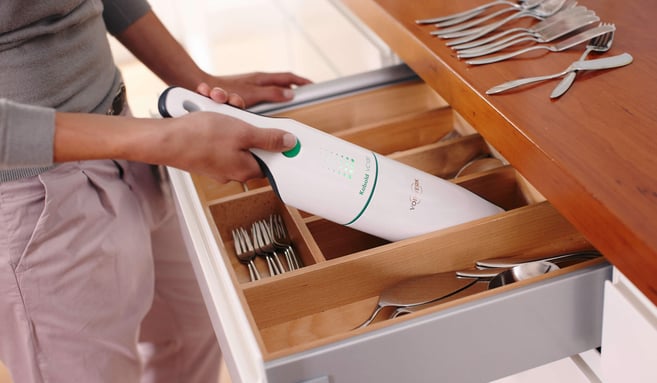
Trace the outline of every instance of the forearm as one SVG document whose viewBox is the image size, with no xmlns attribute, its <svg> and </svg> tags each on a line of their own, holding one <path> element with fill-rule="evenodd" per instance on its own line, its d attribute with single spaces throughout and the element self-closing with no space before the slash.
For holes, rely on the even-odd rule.
<svg viewBox="0 0 657 383">
<path fill-rule="evenodd" d="M 257 128 L 242 121 L 221 114 L 209 112 L 196 112 L 177 118 L 153 119 L 70 113 L 57 113 L 55 117 L 54 162 L 100 159 L 122 159 L 147 163 L 172 166 L 198 174 L 203 174 L 223 182 L 230 180 L 244 181 L 256 177 L 262 176 L 260 169 L 249 149 L 256 148 L 272 151 L 283 151 L 292 148 L 296 142 L 296 138 L 283 130 Z"/>
<path fill-rule="evenodd" d="M 217 87 L 221 88 L 228 93 L 229 98 L 231 94 L 238 95 L 242 99 L 237 104 L 228 99 L 231 104 L 247 107 L 262 102 L 280 102 L 289 100 L 294 96 L 291 87 L 308 84 L 312 81 L 291 73 L 266 73 L 258 72 L 228 76 L 214 76 L 203 71 L 193 60 L 181 45 L 169 32 L 153 12 L 149 11 L 127 28 L 116 35 L 120 42 L 125 46 L 154 73 L 168 85 L 177 85 L 210 96 L 210 89 Z M 214 99 L 220 102 L 225 101 Z"/>
<path fill-rule="evenodd" d="M 154 13 L 149 11 L 116 37 L 127 48 L 145 65 L 162 80 L 169 85 L 175 85 L 194 90 L 200 83 L 211 81 L 211 76 L 199 68 L 182 46 L 170 33 Z"/>
<path fill-rule="evenodd" d="M 142 119 L 127 117 L 121 117 L 92 114 L 62 113 L 56 113 L 55 118 L 54 152 L 53 157 L 55 163 L 71 161 L 99 159 L 122 159 L 152 163 L 162 162 L 157 154 L 158 143 L 166 131 L 168 120 Z"/>
</svg>

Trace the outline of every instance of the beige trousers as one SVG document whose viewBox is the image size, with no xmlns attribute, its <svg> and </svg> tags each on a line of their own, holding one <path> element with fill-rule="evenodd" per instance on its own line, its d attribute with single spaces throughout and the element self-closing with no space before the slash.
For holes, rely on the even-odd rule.
<svg viewBox="0 0 657 383">
<path fill-rule="evenodd" d="M 220 352 L 183 242 L 175 209 L 147 165 L 108 161 L 69 162 L 36 177 L 0 184 L 0 358 L 7 366 L 15 383 L 99 382 L 118 383 L 155 382 L 215 383 L 218 379 Z"/>
</svg>

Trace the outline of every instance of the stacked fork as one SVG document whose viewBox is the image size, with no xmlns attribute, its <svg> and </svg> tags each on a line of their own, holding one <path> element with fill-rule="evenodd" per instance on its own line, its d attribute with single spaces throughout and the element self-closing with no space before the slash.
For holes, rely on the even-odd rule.
<svg viewBox="0 0 657 383">
<path fill-rule="evenodd" d="M 497 16 L 509 9 L 504 9 L 472 21 L 455 25 L 448 28 L 442 28 L 437 24 L 438 30 L 430 33 L 442 38 L 449 39 L 459 38 L 459 43 L 465 43 L 486 35 L 494 31 L 512 21 L 526 17 L 531 17 L 540 20 L 550 17 L 566 9 L 574 7 L 577 3 L 573 0 L 542 0 L 536 7 L 517 11 L 502 20 L 495 20 Z M 494 20 L 492 23 L 484 24 L 488 20 Z M 477 25 L 483 24 L 481 27 Z"/>
<path fill-rule="evenodd" d="M 489 38 L 482 40 L 491 40 L 489 43 L 473 47 L 471 44 L 464 46 L 462 45 L 452 46 L 457 50 L 459 58 L 470 58 L 477 57 L 493 53 L 524 42 L 533 42 L 542 43 L 551 42 L 574 31 L 590 25 L 599 21 L 599 17 L 594 12 L 583 7 L 577 7 L 568 12 L 564 11 L 562 15 L 547 19 L 523 31 L 521 28 L 514 29 L 520 32 L 502 39 L 498 37 L 506 34 L 510 29 L 502 32 L 494 36 L 499 38 L 493 40 Z"/>
<path fill-rule="evenodd" d="M 578 19 L 581 17 L 594 15 L 596 13 L 582 6 L 576 6 L 564 10 L 535 24 L 529 28 L 521 27 L 517 27 L 506 29 L 494 35 L 490 35 L 468 42 L 463 42 L 456 39 L 447 41 L 446 45 L 450 46 L 454 49 L 459 50 L 471 49 L 485 45 L 499 44 L 511 41 L 516 38 L 528 35 L 534 35 L 540 33 L 545 33 L 545 29 L 553 27 L 556 24 L 562 23 L 572 18 Z M 500 40 L 503 37 L 513 33 L 517 33 L 510 37 Z"/>
<path fill-rule="evenodd" d="M 245 229 L 241 228 L 233 229 L 232 233 L 236 255 L 240 262 L 246 264 L 249 271 L 250 281 L 260 280 L 261 278 L 254 261 L 256 254 L 255 250 L 248 234 Z"/>
<path fill-rule="evenodd" d="M 505 0 L 495 0 L 491 2 L 464 12 L 433 19 L 415 21 L 420 24 L 435 22 L 438 29 L 430 33 L 447 40 L 445 44 L 456 50 L 458 58 L 469 58 L 467 63 L 473 65 L 486 64 L 505 60 L 532 51 L 542 49 L 557 52 L 568 49 L 600 35 L 606 34 L 612 26 L 604 25 L 589 27 L 600 20 L 592 10 L 577 5 L 576 0 L 539 0 L 525 1 L 518 4 Z M 512 27 L 495 32 L 501 27 L 512 21 L 524 17 L 531 17 L 542 20 L 530 27 Z M 539 43 L 522 49 L 491 57 L 479 59 L 471 59 L 503 50 L 512 46 L 526 42 Z M 501 10 L 490 12 L 486 15 L 473 18 L 500 4 L 509 5 Z M 550 45 L 546 44 L 565 36 L 568 38 Z M 514 12 L 510 16 L 502 18 L 498 16 L 508 12 Z"/>
<path fill-rule="evenodd" d="M 247 265 L 249 272 L 250 281 L 255 281 L 261 279 L 262 277 L 255 264 L 255 259 L 258 255 L 265 260 L 270 277 L 301 268 L 301 262 L 294 251 L 292 243 L 288 237 L 282 217 L 277 214 L 273 214 L 269 217 L 269 221 L 263 219 L 252 223 L 251 228 L 251 235 L 242 227 L 232 230 L 233 239 L 236 255 L 240 262 Z M 279 257 L 280 254 L 284 255 L 287 265 L 287 271 Z"/>
</svg>

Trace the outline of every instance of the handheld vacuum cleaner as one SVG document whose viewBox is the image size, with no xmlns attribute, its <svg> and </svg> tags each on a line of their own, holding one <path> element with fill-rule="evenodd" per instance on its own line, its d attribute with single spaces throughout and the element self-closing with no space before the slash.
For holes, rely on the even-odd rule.
<svg viewBox="0 0 657 383">
<path fill-rule="evenodd" d="M 290 132 L 298 138 L 295 148 L 282 153 L 255 149 L 251 150 L 276 193 L 283 202 L 300 210 L 390 241 L 396 241 L 499 213 L 502 209 L 467 190 L 453 183 L 386 157 L 291 119 L 267 117 L 236 108 L 226 104 L 219 104 L 197 93 L 178 87 L 172 87 L 165 90 L 159 100 L 159 112 L 164 117 L 178 117 L 191 112 L 204 111 L 219 113 L 241 120 L 260 128 L 276 128 Z"/>
</svg>

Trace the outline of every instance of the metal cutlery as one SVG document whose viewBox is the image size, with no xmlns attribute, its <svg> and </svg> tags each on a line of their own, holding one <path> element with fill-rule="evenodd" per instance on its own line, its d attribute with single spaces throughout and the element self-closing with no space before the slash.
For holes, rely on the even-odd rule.
<svg viewBox="0 0 657 383">
<path fill-rule="evenodd" d="M 431 33 L 443 38 L 462 38 L 461 42 L 466 42 L 474 40 L 496 30 L 510 21 L 525 17 L 532 17 L 541 20 L 557 13 L 563 7 L 567 0 L 546 0 L 536 7 L 528 10 L 517 12 L 499 21 L 477 28 L 464 29 L 456 31 L 444 30 L 440 30 Z"/>
<path fill-rule="evenodd" d="M 512 267 L 519 264 L 540 261 L 547 261 L 559 264 L 568 263 L 574 260 L 579 261 L 597 258 L 603 256 L 598 251 L 592 250 L 587 250 L 562 254 L 545 256 L 517 257 L 502 257 L 486 259 L 476 261 L 475 265 L 485 270 L 489 268 L 495 269 Z"/>
<path fill-rule="evenodd" d="M 577 61 L 561 72 L 549 75 L 518 79 L 495 86 L 487 90 L 486 93 L 490 95 L 500 93 L 520 86 L 561 77 L 573 71 L 582 70 L 595 70 L 615 68 L 627 65 L 633 61 L 633 57 L 627 53 L 623 53 L 623 54 L 601 59 L 582 61 Z"/>
<path fill-rule="evenodd" d="M 256 255 L 255 250 L 246 231 L 243 228 L 233 229 L 232 232 L 233 240 L 237 258 L 243 263 L 247 265 L 249 272 L 250 280 L 253 281 L 261 279 L 261 277 L 254 262 Z"/>
<path fill-rule="evenodd" d="M 540 32 L 524 35 L 515 35 L 503 40 L 503 41 L 471 49 L 459 51 L 457 55 L 460 58 L 470 58 L 477 57 L 494 53 L 520 43 L 530 41 L 540 43 L 546 43 L 551 42 L 567 34 L 599 21 L 599 17 L 595 15 L 587 15 L 583 17 L 572 19 L 567 19 L 553 25 Z"/>
<path fill-rule="evenodd" d="M 278 256 L 277 250 L 270 237 L 268 229 L 266 225 L 263 221 L 257 221 L 252 224 L 253 239 L 255 247 L 256 253 L 266 259 L 271 276 L 279 275 L 285 272 L 285 270 Z"/>
<path fill-rule="evenodd" d="M 376 306 L 369 318 L 355 328 L 361 328 L 370 324 L 384 307 L 411 307 L 425 304 L 445 298 L 464 290 L 478 281 L 476 279 L 458 278 L 452 271 L 409 278 L 387 288 L 382 291 Z"/>
<path fill-rule="evenodd" d="M 498 274 L 489 281 L 488 286 L 489 290 L 509 284 L 528 279 L 560 269 L 561 268 L 552 262 L 542 261 L 536 261 L 534 262 L 524 263 L 511 268 Z"/>
<path fill-rule="evenodd" d="M 554 271 L 577 262 L 600 257 L 600 253 L 594 250 L 586 250 L 577 252 L 547 256 L 493 258 L 476 261 L 476 266 L 481 268 L 425 275 L 411 278 L 402 281 L 383 290 L 380 295 L 376 306 L 369 318 L 356 328 L 360 328 L 369 325 L 385 307 L 396 307 L 390 317 L 392 318 L 440 303 L 466 292 L 478 292 L 483 289 L 471 287 L 483 283 L 487 284 L 486 289 L 493 289 L 504 285 L 531 278 Z"/>
<path fill-rule="evenodd" d="M 608 51 L 613 43 L 614 31 L 592 38 L 579 60 L 584 61 L 591 52 L 598 52 L 600 53 Z M 558 85 L 557 85 L 549 97 L 553 98 L 557 98 L 564 94 L 571 86 L 575 79 L 577 71 L 572 71 L 567 74 L 564 77 Z"/>
<path fill-rule="evenodd" d="M 433 18 L 429 18 L 416 20 L 416 24 L 435 24 L 443 22 L 448 22 L 454 20 L 461 21 L 465 21 L 482 13 L 488 9 L 498 5 L 509 5 L 510 8 L 519 10 L 533 8 L 544 0 L 529 0 L 517 2 L 514 2 L 506 0 L 495 0 L 490 2 L 465 11 Z"/>
<path fill-rule="evenodd" d="M 480 59 L 469 60 L 465 62 L 471 65 L 479 65 L 493 63 L 501 61 L 518 56 L 522 54 L 537 50 L 547 50 L 553 52 L 559 52 L 571 48 L 595 37 L 615 30 L 615 26 L 611 25 L 602 25 L 592 28 L 566 39 L 559 43 L 555 44 L 539 44 L 515 51 L 508 53 Z"/>
<path fill-rule="evenodd" d="M 564 10 L 539 22 L 528 28 L 520 27 L 509 28 L 500 32 L 499 33 L 467 42 L 461 42 L 457 39 L 450 40 L 445 43 L 449 46 L 457 50 L 470 49 L 487 44 L 497 42 L 503 37 L 513 33 L 519 33 L 532 34 L 539 33 L 557 23 L 561 22 L 562 20 L 581 17 L 585 15 L 595 15 L 595 12 L 582 6 L 578 6 Z M 517 35 L 513 35 L 511 38 L 516 38 Z"/>
<path fill-rule="evenodd" d="M 274 246 L 285 255 L 289 270 L 294 270 L 299 269 L 303 264 L 295 252 L 291 241 L 288 236 L 282 217 L 277 214 L 272 214 L 270 217 L 269 226 L 272 239 Z"/>
<path fill-rule="evenodd" d="M 486 289 L 490 290 L 504 285 L 528 279 L 554 271 L 560 268 L 554 263 L 543 261 L 534 261 L 536 262 L 524 263 L 510 268 L 496 269 L 492 272 L 488 270 L 484 270 L 478 275 L 472 277 L 462 278 L 465 279 L 471 278 L 474 282 L 466 288 L 468 293 L 476 293 Z M 465 288 L 450 295 L 422 305 L 408 306 L 400 306 L 395 309 L 389 318 L 394 318 L 401 315 L 418 311 L 437 304 L 441 304 L 451 297 L 465 290 Z M 482 288 L 481 284 L 485 284 L 485 288 Z"/>
<path fill-rule="evenodd" d="M 437 24 L 436 26 L 440 28 L 439 30 L 433 31 L 429 34 L 445 38 L 450 38 L 459 37 L 465 35 L 469 35 L 481 29 L 485 28 L 485 26 L 478 28 L 474 28 L 505 13 L 516 11 L 512 8 L 506 8 L 494 12 L 485 16 L 466 22 L 450 26 L 446 29 L 444 24 Z M 523 13 L 521 17 L 534 15 L 532 13 Z M 517 14 L 517 12 L 510 16 L 511 17 Z"/>
<path fill-rule="evenodd" d="M 389 317 L 391 319 L 403 315 L 423 310 L 433 306 L 445 304 L 450 301 L 462 298 L 471 295 L 483 292 L 488 290 L 488 282 L 493 278 L 480 278 L 476 279 L 476 283 L 472 284 L 468 288 L 442 299 L 422 305 L 414 306 L 403 306 L 395 308 Z"/>
<path fill-rule="evenodd" d="M 540 261 L 551 262 L 560 267 L 564 267 L 576 263 L 601 257 L 600 253 L 596 251 L 583 251 L 558 255 L 546 256 L 537 256 L 521 258 L 511 257 L 507 257 L 487 259 L 476 261 L 476 268 L 456 271 L 457 276 L 465 278 L 472 278 L 489 279 L 494 277 L 500 273 L 521 264 Z"/>
<path fill-rule="evenodd" d="M 270 276 L 278 275 L 288 271 L 299 269 L 302 265 L 301 261 L 296 254 L 292 243 L 287 233 L 282 217 L 277 214 L 272 214 L 268 220 L 259 220 L 252 223 L 250 233 L 242 227 L 231 230 L 236 256 L 243 264 L 247 265 L 249 273 L 250 281 L 260 280 L 262 276 L 258 270 L 254 259 L 259 256 L 265 260 Z M 287 264 L 287 270 L 286 270 L 278 255 L 284 256 Z"/>
</svg>

